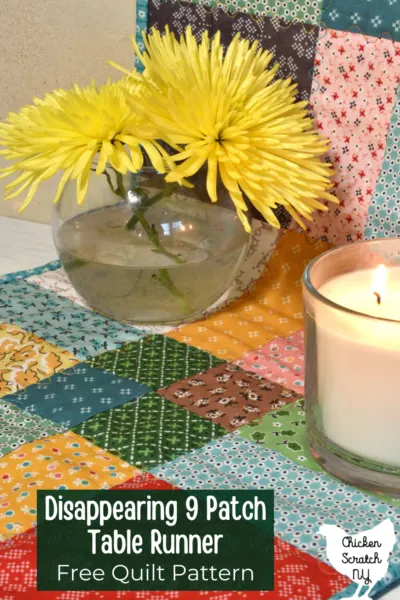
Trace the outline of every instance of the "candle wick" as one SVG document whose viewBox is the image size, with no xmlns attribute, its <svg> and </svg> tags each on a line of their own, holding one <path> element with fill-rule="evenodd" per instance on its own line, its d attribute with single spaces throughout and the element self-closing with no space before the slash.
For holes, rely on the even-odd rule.
<svg viewBox="0 0 400 600">
<path fill-rule="evenodd" d="M 380 305 L 381 305 L 381 296 L 378 292 L 374 292 L 372 293 L 376 296 L 377 300 L 377 304 Z"/>
</svg>

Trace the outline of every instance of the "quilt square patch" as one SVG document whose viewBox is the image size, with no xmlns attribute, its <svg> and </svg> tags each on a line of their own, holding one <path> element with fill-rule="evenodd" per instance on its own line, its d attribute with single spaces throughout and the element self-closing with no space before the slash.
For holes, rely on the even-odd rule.
<svg viewBox="0 0 400 600">
<path fill-rule="evenodd" d="M 307 438 L 306 424 L 303 399 L 299 399 L 295 403 L 270 412 L 257 421 L 253 421 L 238 430 L 238 434 L 242 437 L 258 445 L 270 450 L 274 450 L 282 454 L 292 461 L 302 466 L 317 472 L 324 472 L 322 468 L 313 457 L 309 449 Z M 400 507 L 400 499 L 379 494 L 379 499 Z"/>
<path fill-rule="evenodd" d="M 69 351 L 60 348 L 33 334 L 26 331 L 20 327 L 6 323 L 0 323 L 0 397 L 17 392 L 29 385 L 37 383 L 43 379 L 51 376 L 55 373 L 79 363 Z"/>
<path fill-rule="evenodd" d="M 304 394 L 304 379 L 305 375 L 304 371 L 305 367 L 304 358 L 304 332 L 301 330 L 293 335 L 285 338 L 276 338 L 259 349 L 250 351 L 234 363 L 244 369 L 261 375 L 266 378 L 294 391 L 300 394 Z"/>
<path fill-rule="evenodd" d="M 133 402 L 129 402 L 123 405 L 92 417 L 74 429 L 76 433 L 89 439 L 102 448 L 111 452 L 115 452 L 124 460 L 135 466 L 148 469 L 152 468 L 187 452 L 192 449 L 201 447 L 213 439 L 223 435 L 227 432 L 221 427 L 194 414 L 180 407 L 153 391 Z"/>
<path fill-rule="evenodd" d="M 41 489 L 96 489 L 109 488 L 134 476 L 136 469 L 118 458 L 95 446 L 87 440 L 70 432 L 56 435 L 46 439 L 27 444 L 8 454 L 0 460 L 0 540 L 7 539 L 32 527 L 36 521 L 36 490 Z"/>
<path fill-rule="evenodd" d="M 100 368 L 119 376 L 139 381 L 155 390 L 187 377 L 203 371 L 223 363 L 223 361 L 206 352 L 162 335 L 152 335 L 122 346 L 117 350 L 104 353 L 87 361 L 92 367 Z"/>
<path fill-rule="evenodd" d="M 104 317 L 92 311 L 76 306 L 73 302 L 49 292 L 44 291 L 36 286 L 21 280 L 0 285 L 0 319 L 18 324 L 31 332 L 43 337 L 48 341 L 68 350 L 81 361 L 108 349 L 113 349 L 126 342 L 138 339 L 145 334 L 132 327 Z"/>
<path fill-rule="evenodd" d="M 17 394 L 5 397 L 6 400 L 16 405 L 29 413 L 36 414 L 60 424 L 64 430 L 75 426 L 93 415 L 124 403 L 148 392 L 149 388 L 143 384 L 119 377 L 94 368 L 86 364 L 82 363 L 77 366 L 55 375 L 51 378 L 36 385 L 31 386 Z"/>
<path fill-rule="evenodd" d="M 193 0 L 193 4 L 201 4 L 208 7 L 212 7 L 216 6 L 221 9 L 234 15 L 238 11 L 245 12 L 254 15 L 265 17 L 265 16 L 285 19 L 288 21 L 300 21 L 317 25 L 321 18 L 321 12 L 322 0 L 247 0 Z"/>
<path fill-rule="evenodd" d="M 69 280 L 64 268 L 55 270 L 32 276 L 27 279 L 27 282 L 34 284 L 59 296 L 66 298 L 79 305 L 85 308 L 89 308 L 85 301 L 74 288 Z"/>
<path fill-rule="evenodd" d="M 346 0 L 323 1 L 322 21 L 329 27 L 336 30 L 348 31 L 350 30 L 361 34 L 365 37 L 370 36 L 381 38 L 386 36 L 395 41 L 400 41 L 400 15 L 397 0 L 382 0 L 379 2 L 368 0 L 351 0 L 351 2 Z"/>
<path fill-rule="evenodd" d="M 386 146 L 384 160 L 377 185 L 368 210 L 368 214 L 367 225 L 365 235 L 366 239 L 374 239 L 382 237 L 400 237 L 400 220 L 399 216 L 400 208 L 400 86 L 398 87 L 396 104 L 393 111 L 388 135 L 386 141 Z M 400 54 L 400 42 L 399 44 L 399 56 Z"/>
<path fill-rule="evenodd" d="M 226 364 L 181 381 L 159 391 L 163 396 L 193 412 L 220 425 L 226 429 L 232 431 L 260 417 L 267 412 L 294 401 L 298 396 L 293 391 L 285 389 L 255 374 L 244 371 L 231 364 Z"/>
<path fill-rule="evenodd" d="M 47 419 L 43 419 L 38 415 L 32 415 L 24 411 L 19 410 L 15 405 L 5 401 L 0 401 L 0 457 L 16 449 L 23 444 L 48 437 L 62 432 L 62 428 L 55 423 Z"/>
<path fill-rule="evenodd" d="M 111 489 L 116 490 L 142 489 L 157 490 L 166 490 L 179 489 L 167 482 L 153 476 L 151 473 L 137 470 L 132 478 L 122 483 L 112 487 Z"/>
<path fill-rule="evenodd" d="M 347 31 L 340 32 L 330 29 L 320 31 L 317 50 L 310 103 L 315 117 L 315 125 L 320 134 L 330 140 L 329 159 L 334 168 L 333 191 L 340 203 L 336 206 L 330 204 L 327 212 L 316 212 L 306 231 L 315 237 L 324 236 L 335 245 L 362 240 L 367 221 L 368 209 L 376 187 L 384 158 L 385 145 L 399 81 L 400 65 L 400 43 L 395 44 L 389 39 L 379 39 Z M 394 170 L 390 177 L 396 181 Z M 343 0 L 348 6 L 354 4 Z M 369 4 L 361 0 L 363 5 Z"/>
<path fill-rule="evenodd" d="M 316 461 L 312 457 L 308 447 L 305 424 L 304 399 L 299 399 L 293 404 L 271 412 L 258 421 L 250 424 L 241 428 L 239 432 L 240 436 L 266 448 L 279 452 L 294 461 L 306 467 L 316 471 L 322 471 L 322 469 Z"/>
</svg>

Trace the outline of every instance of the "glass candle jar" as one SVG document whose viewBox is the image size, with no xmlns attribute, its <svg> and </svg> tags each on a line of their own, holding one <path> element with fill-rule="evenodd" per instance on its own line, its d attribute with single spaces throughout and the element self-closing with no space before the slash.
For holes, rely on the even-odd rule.
<svg viewBox="0 0 400 600">
<path fill-rule="evenodd" d="M 400 495 L 400 239 L 385 239 L 357 243 L 330 250 L 309 264 L 302 279 L 305 310 L 306 361 L 306 382 L 305 389 L 307 430 L 310 449 L 315 459 L 328 471 L 347 482 L 378 492 Z"/>
</svg>

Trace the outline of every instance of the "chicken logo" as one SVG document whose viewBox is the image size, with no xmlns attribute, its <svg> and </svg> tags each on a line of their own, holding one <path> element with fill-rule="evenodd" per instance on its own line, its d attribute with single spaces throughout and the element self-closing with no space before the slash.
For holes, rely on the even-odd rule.
<svg viewBox="0 0 400 600">
<path fill-rule="evenodd" d="M 370 593 L 373 588 L 387 573 L 389 564 L 389 556 L 396 541 L 393 522 L 388 518 L 379 525 L 367 531 L 354 535 L 349 535 L 342 529 L 334 525 L 325 524 L 321 526 L 318 533 L 326 537 L 327 557 L 332 566 L 339 572 L 348 577 L 358 585 L 356 592 L 351 598 L 366 600 L 370 599 Z M 361 591 L 367 585 L 364 595 L 360 596 Z"/>
</svg>

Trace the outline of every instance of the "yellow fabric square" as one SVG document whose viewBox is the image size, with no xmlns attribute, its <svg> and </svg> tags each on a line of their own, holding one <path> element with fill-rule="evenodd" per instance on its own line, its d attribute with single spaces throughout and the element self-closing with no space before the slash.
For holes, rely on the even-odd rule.
<svg viewBox="0 0 400 600">
<path fill-rule="evenodd" d="M 139 470 L 72 432 L 53 436 L 47 439 L 23 445 L 15 451 L 8 454 L 0 460 L 0 540 L 5 540 L 32 527 L 36 521 L 36 490 L 41 489 L 98 489 L 109 488 L 135 476 Z"/>
<path fill-rule="evenodd" d="M 198 322 L 186 325 L 167 334 L 175 339 L 206 350 L 223 359 L 230 360 L 239 358 L 249 350 L 255 350 L 277 336 L 285 337 L 294 333 L 303 327 L 303 312 L 301 280 L 304 269 L 311 260 L 329 248 L 328 243 L 307 238 L 304 234 L 296 231 L 288 231 L 281 236 L 271 257 L 264 273 L 251 293 L 235 302 L 225 309 Z"/>
<path fill-rule="evenodd" d="M 56 372 L 63 370 L 78 363 L 75 357 L 69 352 L 51 344 L 31 333 L 27 332 L 18 326 L 0 322 L 0 397 L 13 393 L 52 375 Z"/>
</svg>

